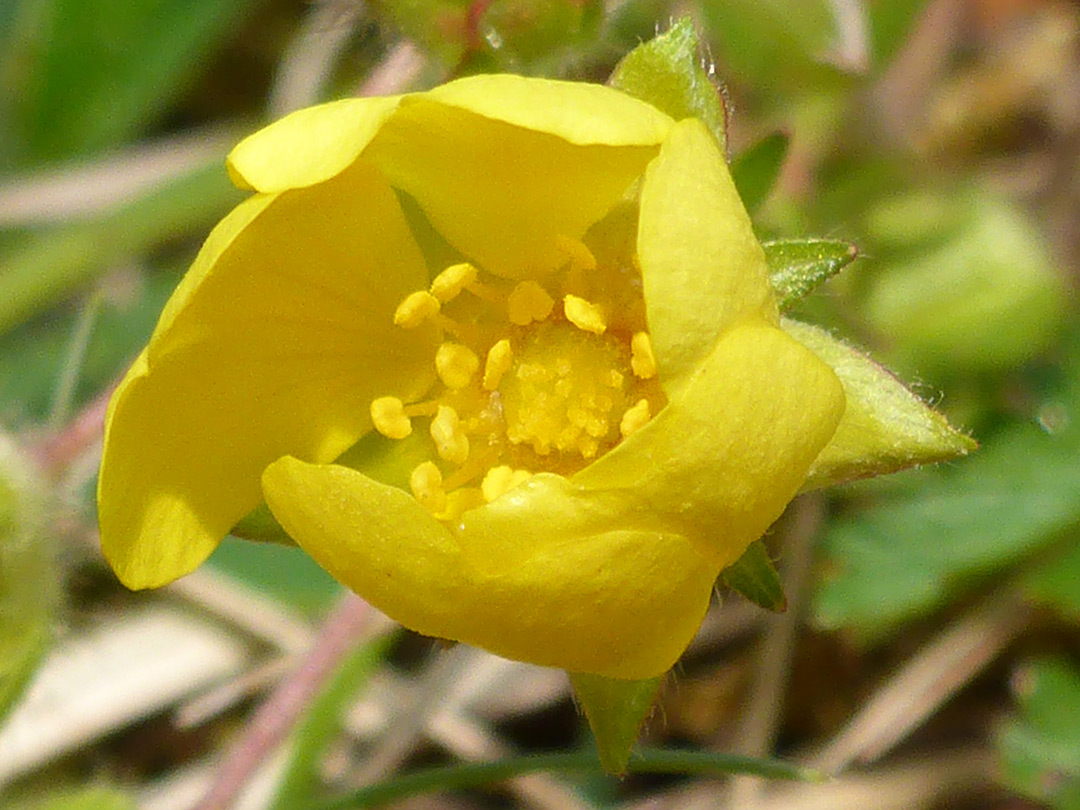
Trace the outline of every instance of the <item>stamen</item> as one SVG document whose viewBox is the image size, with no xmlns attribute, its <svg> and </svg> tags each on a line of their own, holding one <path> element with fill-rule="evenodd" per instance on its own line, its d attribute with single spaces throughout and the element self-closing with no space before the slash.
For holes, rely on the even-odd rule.
<svg viewBox="0 0 1080 810">
<path fill-rule="evenodd" d="M 436 514 L 444 512 L 447 507 L 447 494 L 443 485 L 442 473 L 432 461 L 426 461 L 414 468 L 410 476 L 410 487 L 414 497 L 423 507 Z"/>
<path fill-rule="evenodd" d="M 398 306 L 394 315 L 394 324 L 407 329 L 415 328 L 428 319 L 438 314 L 440 310 L 440 302 L 427 291 L 417 291 L 406 297 Z"/>
<path fill-rule="evenodd" d="M 380 434 L 392 439 L 403 439 L 410 435 L 412 431 L 411 421 L 405 411 L 403 403 L 399 398 L 388 396 L 374 399 L 370 406 L 370 413 L 375 428 Z"/>
<path fill-rule="evenodd" d="M 459 415 L 452 407 L 440 404 L 436 415 L 430 426 L 430 435 L 435 443 L 437 452 L 441 458 L 451 463 L 459 465 L 464 463 L 468 457 L 469 451 L 469 441 L 461 427 Z"/>
<path fill-rule="evenodd" d="M 404 406 L 403 412 L 405 416 L 411 417 L 422 416 L 434 416 L 439 405 L 438 401 L 433 400 L 425 402 L 414 403 Z"/>
<path fill-rule="evenodd" d="M 436 353 L 435 360 L 436 370 L 440 379 L 448 388 L 458 390 L 468 386 L 479 367 L 479 359 L 473 351 L 464 345 L 446 342 L 440 345 Z"/>
<path fill-rule="evenodd" d="M 485 476 L 481 485 L 481 490 L 485 500 L 490 503 L 516 487 L 520 484 L 532 477 L 532 473 L 521 469 L 515 470 L 505 465 L 491 468 Z"/>
<path fill-rule="evenodd" d="M 549 316 L 554 306 L 554 301 L 544 288 L 533 280 L 526 280 L 518 284 L 510 294 L 507 303 L 509 320 L 515 325 L 524 326 L 534 321 L 542 321 Z"/>
<path fill-rule="evenodd" d="M 445 332 L 455 337 L 464 343 L 475 343 L 478 337 L 477 330 L 469 325 L 462 324 L 450 318 L 443 314 L 439 313 L 434 318 L 434 322 Z"/>
<path fill-rule="evenodd" d="M 604 333 L 607 327 L 606 319 L 601 308 L 580 297 L 568 294 L 564 298 L 564 312 L 568 320 L 581 330 L 600 335 Z"/>
<path fill-rule="evenodd" d="M 620 423 L 620 434 L 625 438 L 629 436 L 642 427 L 650 420 L 651 416 L 648 400 L 641 399 L 624 413 Z"/>
<path fill-rule="evenodd" d="M 482 383 L 484 388 L 489 391 L 493 391 L 497 389 L 504 375 L 512 365 L 513 353 L 509 339 L 502 339 L 495 343 L 488 352 L 486 359 Z"/>
<path fill-rule="evenodd" d="M 444 486 L 448 491 L 457 489 L 472 481 L 489 469 L 498 458 L 499 452 L 494 448 L 488 448 L 487 452 L 480 452 L 472 453 L 466 462 L 448 475 L 444 481 Z"/>
<path fill-rule="evenodd" d="M 631 367 L 635 375 L 642 379 L 649 379 L 655 376 L 657 372 L 655 357 L 653 352 L 649 335 L 645 332 L 638 332 L 633 335 L 631 341 Z"/>
<path fill-rule="evenodd" d="M 568 258 L 571 271 L 594 271 L 597 266 L 596 258 L 589 248 L 581 241 L 560 235 L 555 238 L 555 247 Z"/>
<path fill-rule="evenodd" d="M 445 303 L 453 299 L 476 280 L 478 271 L 476 267 L 466 262 L 452 265 L 443 270 L 432 282 L 430 288 L 430 293 L 441 302 Z"/>
</svg>

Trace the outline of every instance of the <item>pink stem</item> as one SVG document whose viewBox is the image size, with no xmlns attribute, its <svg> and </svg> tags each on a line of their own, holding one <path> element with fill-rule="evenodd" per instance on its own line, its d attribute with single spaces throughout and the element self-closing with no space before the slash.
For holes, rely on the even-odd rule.
<svg viewBox="0 0 1080 810">
<path fill-rule="evenodd" d="M 345 595 L 325 620 L 310 650 L 292 673 L 285 678 L 265 702 L 259 707 L 243 732 L 226 754 L 213 784 L 194 810 L 226 810 L 232 805 L 251 777 L 278 745 L 284 741 L 314 697 L 325 686 L 347 654 L 363 639 L 369 635 L 377 613 L 363 600 L 350 593 Z"/>
</svg>

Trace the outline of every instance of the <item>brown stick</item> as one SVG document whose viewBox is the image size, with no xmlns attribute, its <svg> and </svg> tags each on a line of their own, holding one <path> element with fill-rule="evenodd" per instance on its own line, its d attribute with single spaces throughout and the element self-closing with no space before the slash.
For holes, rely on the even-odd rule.
<svg viewBox="0 0 1080 810">
<path fill-rule="evenodd" d="M 245 729 L 226 754 L 213 784 L 195 810 L 225 810 L 232 805 L 252 776 L 278 745 L 282 743 L 299 720 L 314 696 L 325 686 L 347 654 L 358 644 L 375 635 L 390 623 L 379 620 L 383 617 L 357 596 L 350 593 L 345 595 L 324 622 L 310 650 L 295 668 L 257 710 Z"/>
</svg>

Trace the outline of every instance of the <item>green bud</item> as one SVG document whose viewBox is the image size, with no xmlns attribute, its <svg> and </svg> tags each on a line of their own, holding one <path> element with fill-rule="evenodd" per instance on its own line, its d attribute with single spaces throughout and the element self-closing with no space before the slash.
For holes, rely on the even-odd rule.
<svg viewBox="0 0 1080 810">
<path fill-rule="evenodd" d="M 784 132 L 775 132 L 766 136 L 740 153 L 732 162 L 730 168 L 733 180 L 748 212 L 752 214 L 763 204 L 777 182 L 790 145 L 790 137 Z"/>
</svg>

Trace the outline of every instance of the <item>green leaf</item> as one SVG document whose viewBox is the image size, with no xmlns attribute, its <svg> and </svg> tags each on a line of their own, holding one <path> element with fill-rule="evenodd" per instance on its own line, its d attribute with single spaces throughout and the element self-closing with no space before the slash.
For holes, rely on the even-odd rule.
<svg viewBox="0 0 1080 810">
<path fill-rule="evenodd" d="M 685 17 L 676 20 L 666 32 L 637 47 L 619 62 L 609 80 L 611 86 L 649 103 L 677 120 L 692 117 L 702 120 L 714 135 L 722 148 L 726 148 L 726 109 L 721 88 L 701 65 L 700 39 L 692 21 Z"/>
<path fill-rule="evenodd" d="M 625 773 L 630 754 L 644 721 L 652 709 L 662 682 L 662 677 L 643 680 L 620 680 L 594 675 L 570 673 L 569 677 L 576 696 L 585 713 L 596 742 L 601 762 L 608 773 L 617 775 Z"/>
<path fill-rule="evenodd" d="M 133 272 L 105 287 L 128 287 L 116 295 L 105 294 L 78 371 L 73 402 L 75 407 L 87 402 L 113 381 L 147 341 L 166 301 L 179 280 L 179 274 L 168 271 L 144 273 Z M 0 337 L 0 414 L 13 422 L 23 421 L 42 422 L 48 414 L 57 386 L 57 380 L 65 366 L 76 321 L 83 316 L 72 307 L 50 311 Z"/>
<path fill-rule="evenodd" d="M 326 801 L 304 804 L 306 810 L 340 810 L 378 807 L 426 792 L 482 788 L 525 774 L 543 772 L 597 772 L 602 765 L 593 754 L 562 753 L 511 758 L 490 763 L 435 767 L 399 776 Z M 631 773 L 642 773 L 717 776 L 741 774 L 758 776 L 763 778 L 818 782 L 828 781 L 828 777 L 822 773 L 780 761 L 694 751 L 675 751 L 648 749 L 640 752 L 630 759 L 626 770 Z"/>
<path fill-rule="evenodd" d="M 1013 681 L 1020 708 L 1020 714 L 1002 728 L 997 741 L 1003 763 L 1002 776 L 1006 784 L 1019 792 L 1059 810 L 1076 810 L 1080 805 L 1080 674 L 1068 663 L 1059 659 L 1041 659 L 1027 663 L 1014 677 Z"/>
<path fill-rule="evenodd" d="M 868 357 L 833 337 L 823 329 L 783 318 L 781 327 L 833 369 L 843 385 L 847 402 L 844 416 L 834 436 L 812 465 L 803 489 L 809 490 L 857 479 L 887 474 L 918 465 L 941 462 L 965 455 L 978 446 L 971 438 L 951 427 L 945 418 L 920 400 L 892 375 Z"/>
<path fill-rule="evenodd" d="M 1069 620 L 1080 621 L 1080 538 L 1070 537 L 1065 543 L 1064 549 L 1036 567 L 1024 577 L 1022 585 L 1027 596 L 1037 602 L 1052 608 Z"/>
<path fill-rule="evenodd" d="M 93 221 L 53 227 L 32 234 L 0 257 L 0 335 L 4 334 L 33 315 L 63 300 L 111 265 L 143 254 L 168 240 L 205 226 L 245 196 L 230 184 L 222 160 L 216 160 L 211 164 L 169 182 Z"/>
<path fill-rule="evenodd" d="M 211 52 L 226 38 L 233 36 L 243 17 L 257 0 L 157 0 L 148 3 L 125 0 L 43 0 L 22 3 L 23 19 L 16 23 L 15 51 L 4 66 L 15 74 L 9 79 L 16 88 L 12 126 L 15 145 L 22 147 L 22 165 L 55 161 L 93 153 L 132 138 L 165 113 L 169 104 L 184 92 L 194 75 L 206 69 Z"/>
<path fill-rule="evenodd" d="M 867 3 L 862 6 L 869 18 L 871 45 L 875 67 L 884 67 L 904 42 L 918 15 L 927 4 L 927 0 L 889 0 L 889 2 L 881 2 Z"/>
<path fill-rule="evenodd" d="M 341 586 L 309 556 L 294 545 L 281 545 L 270 542 L 254 543 L 227 537 L 209 558 L 208 563 L 212 568 L 265 594 L 312 618 L 322 615 L 341 593 Z"/>
<path fill-rule="evenodd" d="M 897 361 L 924 374 L 970 373 L 977 370 L 998 371 L 1012 368 L 1046 349 L 1057 335 L 1067 306 L 1064 280 L 1049 253 L 1046 239 L 1017 207 L 987 193 L 977 192 L 968 203 L 972 211 L 969 222 L 941 245 L 887 265 L 877 273 L 863 310 L 868 322 L 894 345 Z"/>
<path fill-rule="evenodd" d="M 878 640 L 904 621 L 929 613 L 961 590 L 1049 545 L 1065 530 L 1080 522 L 1080 469 L 1073 446 L 1023 423 L 989 440 L 979 453 L 952 469 L 942 468 L 927 486 L 830 525 L 823 539 L 823 574 L 815 599 L 816 623 L 827 628 L 849 628 L 866 641 Z"/>
<path fill-rule="evenodd" d="M 762 244 L 765 254 L 773 291 L 780 309 L 784 310 L 808 294 L 820 284 L 840 271 L 857 257 L 858 249 L 850 243 L 839 240 L 809 238 L 768 241 Z"/>
<path fill-rule="evenodd" d="M 784 132 L 775 132 L 765 137 L 738 155 L 732 162 L 730 169 L 735 184 L 747 210 L 752 214 L 763 204 L 777 181 L 790 145 L 790 137 Z"/>
<path fill-rule="evenodd" d="M 710 0 L 701 4 L 701 11 L 719 61 L 746 83 L 761 88 L 788 88 L 804 94 L 836 76 L 836 68 L 825 63 L 833 53 L 839 36 L 834 12 L 828 0 L 799 0 L 795 3 L 785 0 Z"/>
<path fill-rule="evenodd" d="M 755 604 L 770 611 L 779 612 L 786 610 L 787 603 L 778 574 L 769 557 L 768 551 L 760 540 L 752 543 L 740 558 L 721 573 L 721 578 L 726 585 L 741 594 Z"/>
</svg>

